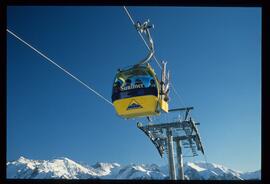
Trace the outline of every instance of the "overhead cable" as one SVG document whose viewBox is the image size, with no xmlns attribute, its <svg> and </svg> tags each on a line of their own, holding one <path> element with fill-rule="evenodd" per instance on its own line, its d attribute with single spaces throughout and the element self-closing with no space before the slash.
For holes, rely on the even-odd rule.
<svg viewBox="0 0 270 184">
<path fill-rule="evenodd" d="M 98 96 L 104 100 L 111 105 L 113 105 L 110 101 L 103 96 L 95 90 L 83 82 L 75 76 L 62 67 L 56 63 L 51 59 L 41 52 L 25 41 L 17 35 L 8 29 L 7 30 L 8 34 L 9 33 L 16 38 L 29 47 L 43 57 L 48 61 L 59 68 L 60 69 L 77 81 L 84 86 L 90 90 Z"/>
</svg>

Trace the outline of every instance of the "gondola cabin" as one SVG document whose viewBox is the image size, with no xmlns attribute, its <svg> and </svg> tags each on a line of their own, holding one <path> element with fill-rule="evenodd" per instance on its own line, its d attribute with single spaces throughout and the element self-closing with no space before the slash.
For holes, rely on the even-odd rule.
<svg viewBox="0 0 270 184">
<path fill-rule="evenodd" d="M 160 92 L 161 87 L 157 77 L 153 69 L 148 65 L 140 65 L 124 70 L 118 71 L 115 78 L 113 86 L 112 99 L 113 104 L 118 115 L 124 118 L 132 118 L 158 115 L 162 111 L 168 112 L 168 103 L 164 97 Z"/>
</svg>

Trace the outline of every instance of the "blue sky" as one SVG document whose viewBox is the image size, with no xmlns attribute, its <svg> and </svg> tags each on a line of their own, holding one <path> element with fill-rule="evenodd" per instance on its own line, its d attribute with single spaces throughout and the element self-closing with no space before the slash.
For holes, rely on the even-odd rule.
<svg viewBox="0 0 270 184">
<path fill-rule="evenodd" d="M 135 20 L 143 21 L 149 18 L 155 26 L 151 33 L 154 40 L 157 59 L 168 61 L 168 67 L 171 72 L 172 81 L 183 100 L 185 105 L 194 107 L 192 115 L 200 124 L 199 129 L 205 149 L 208 162 L 218 163 L 242 171 L 251 171 L 261 168 L 261 8 L 199 7 L 128 7 Z M 117 116 L 113 107 L 101 99 L 29 48 L 7 33 L 7 160 L 13 160 L 22 155 L 33 159 L 50 159 L 64 156 L 77 161 L 92 164 L 96 161 L 126 163 L 155 163 L 161 165 L 167 164 L 166 158 L 160 158 L 156 149 L 144 134 L 136 126 L 136 120 L 124 120 Z M 23 6 L 19 7 L 11 6 L 7 8 L 7 28 L 14 32 L 110 100 L 113 79 L 117 69 L 138 62 L 147 55 L 147 50 L 124 11 L 123 7 L 67 6 Z M 172 91 L 170 107 L 174 108 L 184 106 Z M 203 156 L 192 158 L 185 158 L 185 161 L 204 161 Z M 152 64 L 157 74 L 161 73 L 154 60 Z M 167 120 L 175 115 L 166 115 Z"/>
</svg>

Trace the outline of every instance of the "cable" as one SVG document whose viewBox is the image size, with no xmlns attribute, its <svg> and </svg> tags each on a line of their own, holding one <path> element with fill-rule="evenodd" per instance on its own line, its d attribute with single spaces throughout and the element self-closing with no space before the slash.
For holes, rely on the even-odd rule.
<svg viewBox="0 0 270 184">
<path fill-rule="evenodd" d="M 155 55 L 153 57 L 160 69 L 162 69 L 161 65 L 160 64 L 156 58 Z"/>
<path fill-rule="evenodd" d="M 19 40 L 32 49 L 47 60 L 51 63 L 53 64 L 70 76 L 77 81 L 83 85 L 94 93 L 101 98 L 110 104 L 113 105 L 112 103 L 100 94 L 83 82 L 72 74 L 62 67 L 60 66 L 52 60 L 42 53 L 25 41 L 18 36 L 14 33 L 8 29 L 7 30 L 8 34 L 9 33 Z"/>
<path fill-rule="evenodd" d="M 209 164 L 206 157 L 206 154 L 204 154 L 204 158 L 206 165 L 208 171 L 209 169 Z"/>
<path fill-rule="evenodd" d="M 135 24 L 135 23 L 131 16 L 129 12 L 125 6 L 123 6 L 123 7 L 131 21 L 134 26 Z"/>
<path fill-rule="evenodd" d="M 184 107 L 185 106 L 186 106 L 183 100 L 177 91 L 172 83 L 170 83 L 173 90 L 176 95 Z"/>
</svg>

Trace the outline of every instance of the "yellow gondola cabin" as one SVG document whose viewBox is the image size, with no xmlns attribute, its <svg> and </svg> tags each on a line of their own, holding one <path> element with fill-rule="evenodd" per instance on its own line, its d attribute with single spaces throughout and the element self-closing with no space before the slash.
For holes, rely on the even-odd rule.
<svg viewBox="0 0 270 184">
<path fill-rule="evenodd" d="M 113 104 L 118 115 L 124 118 L 132 118 L 158 115 L 162 111 L 168 112 L 168 100 L 165 95 L 161 94 L 161 86 L 158 80 L 154 71 L 149 64 L 145 65 L 141 65 L 135 66 L 129 69 L 119 71 L 116 75 L 113 86 L 112 99 Z"/>
</svg>

